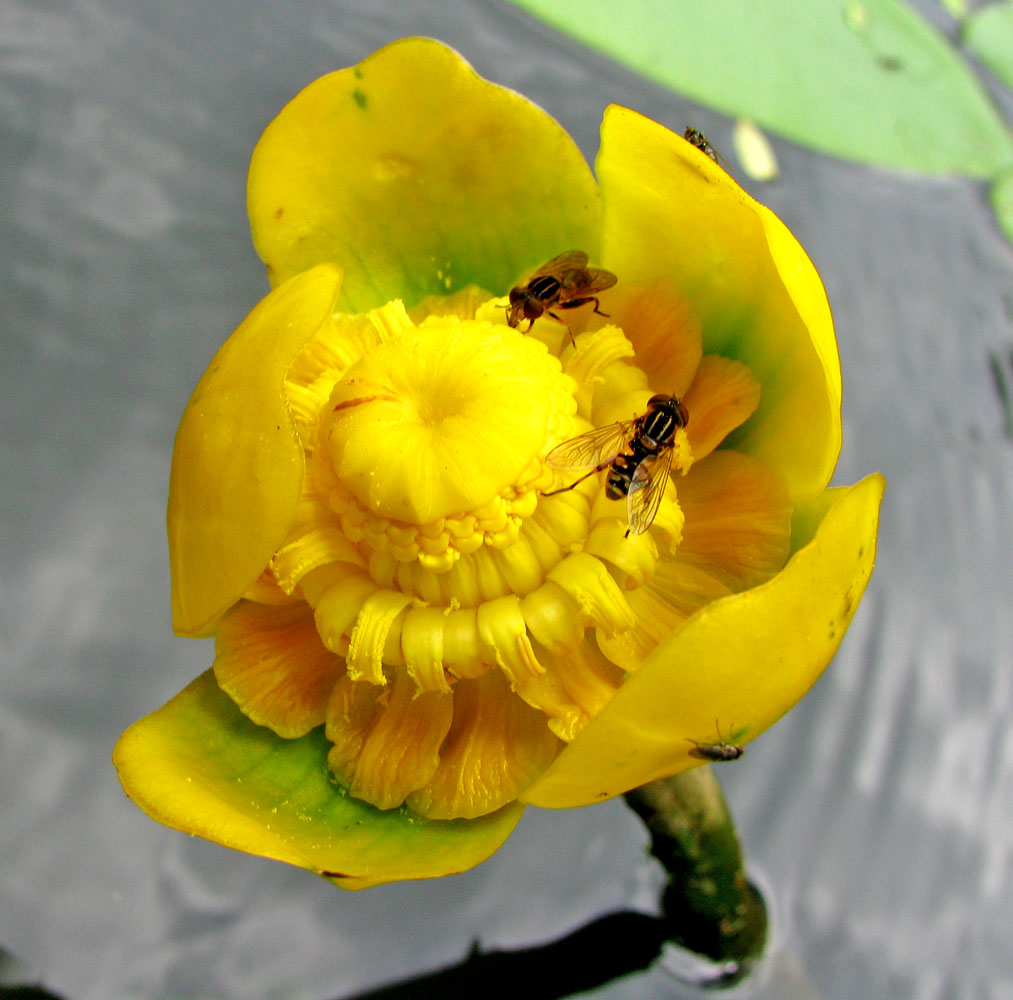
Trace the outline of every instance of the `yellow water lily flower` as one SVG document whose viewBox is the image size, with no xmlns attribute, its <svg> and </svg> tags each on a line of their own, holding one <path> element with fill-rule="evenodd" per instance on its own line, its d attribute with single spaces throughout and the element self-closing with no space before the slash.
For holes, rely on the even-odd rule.
<svg viewBox="0 0 1013 1000">
<path fill-rule="evenodd" d="M 456 872 L 478 863 L 504 842 L 525 805 L 584 806 L 700 764 L 699 745 L 753 740 L 805 694 L 834 654 L 872 571 L 882 477 L 827 490 L 840 446 L 840 369 L 830 312 L 817 272 L 788 230 L 700 150 L 660 125 L 621 106 L 605 111 L 596 181 L 566 133 L 525 98 L 480 79 L 456 53 L 431 39 L 405 39 L 308 86 L 267 129 L 253 155 L 248 192 L 253 237 L 275 287 L 217 353 L 184 412 L 173 457 L 168 520 L 175 629 L 185 636 L 215 635 L 214 668 L 123 735 L 114 754 L 126 792 L 155 819 L 224 844 L 306 867 L 349 888 Z M 671 464 L 646 531 L 631 533 L 626 501 L 606 497 L 603 476 L 550 468 L 544 457 L 562 442 L 643 415 L 653 394 L 677 396 L 689 418 L 663 444 Z M 618 279 L 592 303 L 558 302 L 530 325 L 508 326 L 508 292 L 545 262 L 574 249 Z"/>
</svg>

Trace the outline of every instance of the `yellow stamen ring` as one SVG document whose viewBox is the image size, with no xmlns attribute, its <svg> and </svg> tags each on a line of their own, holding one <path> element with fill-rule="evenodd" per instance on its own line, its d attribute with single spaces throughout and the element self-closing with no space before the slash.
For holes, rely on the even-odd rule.
<svg viewBox="0 0 1013 1000">
<path fill-rule="evenodd" d="M 362 318 L 338 317 L 293 368 L 292 397 L 304 413 L 308 468 L 306 496 L 291 533 L 271 564 L 284 592 L 299 592 L 312 607 L 324 646 L 346 658 L 349 680 L 384 687 L 391 669 L 405 669 L 417 692 L 450 692 L 458 679 L 476 678 L 497 667 L 519 697 L 548 714 L 554 732 L 571 739 L 580 716 L 560 693 L 542 661 L 575 648 L 589 627 L 611 637 L 633 628 L 637 620 L 622 592 L 651 578 L 658 553 L 651 535 L 625 539 L 622 504 L 605 500 L 597 477 L 549 498 L 541 494 L 559 483 L 542 459 L 554 445 L 581 432 L 597 419 L 596 401 L 630 420 L 650 390 L 643 374 L 630 363 L 634 351 L 615 326 L 582 335 L 576 352 L 563 344 L 567 373 L 539 338 L 505 327 L 501 310 L 480 306 L 480 318 L 433 314 L 416 324 L 396 301 Z M 677 544 L 682 521 L 673 490 L 658 519 L 672 547 Z M 616 397 L 616 385 L 626 388 L 625 404 Z M 306 408 L 310 398 L 317 399 L 317 413 Z"/>
</svg>

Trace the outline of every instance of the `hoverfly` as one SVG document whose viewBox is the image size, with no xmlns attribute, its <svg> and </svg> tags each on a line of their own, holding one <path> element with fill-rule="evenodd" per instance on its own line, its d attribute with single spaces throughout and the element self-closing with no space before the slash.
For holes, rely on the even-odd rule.
<svg viewBox="0 0 1013 1000">
<path fill-rule="evenodd" d="M 722 738 L 719 728 L 716 721 L 718 743 L 701 743 L 690 738 L 685 739 L 694 744 L 694 748 L 689 751 L 689 755 L 696 758 L 712 762 L 725 762 L 735 760 L 744 755 L 745 751 L 744 747 L 726 742 Z"/>
<path fill-rule="evenodd" d="M 687 126 L 684 131 L 684 138 L 692 145 L 699 149 L 713 161 L 728 169 L 728 164 L 710 142 L 705 134 L 701 131 L 691 126 Z"/>
<path fill-rule="evenodd" d="M 570 470 L 589 469 L 587 473 L 569 485 L 543 494 L 549 496 L 570 490 L 587 478 L 607 468 L 605 492 L 609 499 L 627 498 L 628 527 L 624 537 L 645 533 L 654 520 L 666 487 L 673 457 L 675 432 L 688 424 L 688 413 L 680 398 L 670 395 L 654 395 L 648 402 L 646 412 L 630 421 L 623 421 L 588 431 L 555 447 L 546 455 L 545 463 L 552 468 Z"/>
<path fill-rule="evenodd" d="M 538 317 L 546 313 L 559 322 L 564 322 L 552 309 L 562 310 L 575 308 L 594 301 L 594 312 L 599 315 L 608 316 L 599 309 L 600 304 L 596 294 L 616 284 L 617 276 L 607 270 L 588 267 L 588 254 L 574 250 L 559 255 L 537 269 L 524 285 L 518 285 L 510 290 L 507 311 L 507 324 L 516 328 L 523 318 L 529 320 L 528 331 Z"/>
</svg>

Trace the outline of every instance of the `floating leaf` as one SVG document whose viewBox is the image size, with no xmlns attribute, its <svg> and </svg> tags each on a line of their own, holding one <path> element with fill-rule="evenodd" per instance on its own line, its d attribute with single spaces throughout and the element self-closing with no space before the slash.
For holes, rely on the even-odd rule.
<svg viewBox="0 0 1013 1000">
<path fill-rule="evenodd" d="M 800 4 L 793 0 L 708 0 L 704 3 L 658 3 L 653 0 L 600 0 L 592 5 L 579 0 L 513 0 L 517 5 L 662 84 L 730 116 L 750 119 L 772 132 L 821 151 L 860 162 L 937 174 L 956 173 L 988 178 L 1013 162 L 1013 140 L 985 93 L 955 51 L 938 32 L 899 0 L 853 0 L 849 2 Z"/>
<path fill-rule="evenodd" d="M 967 20 L 964 25 L 963 40 L 969 51 L 1007 85 L 1013 88 L 1013 2 L 1004 2 L 985 7 Z"/>
</svg>

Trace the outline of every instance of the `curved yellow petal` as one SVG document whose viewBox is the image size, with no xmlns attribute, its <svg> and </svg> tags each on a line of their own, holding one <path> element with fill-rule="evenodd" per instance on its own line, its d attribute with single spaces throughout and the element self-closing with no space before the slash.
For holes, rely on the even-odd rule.
<svg viewBox="0 0 1013 1000">
<path fill-rule="evenodd" d="M 542 776 L 521 797 L 526 803 L 549 807 L 568 807 L 588 804 L 700 764 L 689 752 L 696 742 L 714 742 L 731 731 L 736 742 L 747 742 L 774 723 L 806 693 L 833 657 L 869 579 L 874 563 L 879 508 L 885 481 L 878 473 L 835 495 L 812 540 L 791 558 L 783 571 L 763 586 L 718 600 L 699 611 L 654 651 L 635 674 L 629 676 L 605 710 L 588 724 Z"/>
<path fill-rule="evenodd" d="M 580 708 L 582 725 L 603 710 L 620 686 L 625 675 L 624 671 L 609 660 L 601 651 L 592 639 L 580 643 L 565 653 L 550 660 L 550 670 L 555 674 L 567 697 Z"/>
<path fill-rule="evenodd" d="M 219 350 L 190 399 L 177 432 L 171 469 L 167 524 L 172 582 L 173 625 L 178 634 L 193 636 L 208 634 L 216 621 L 258 577 L 285 536 L 296 508 L 303 480 L 304 455 L 283 390 L 284 376 L 298 352 L 329 317 L 341 284 L 341 272 L 331 265 L 321 265 L 274 290 L 257 306 Z"/>
<path fill-rule="evenodd" d="M 490 672 L 478 678 L 459 681 L 455 688 L 453 702 L 453 721 L 439 754 L 439 765 L 428 783 L 408 797 L 408 805 L 421 814 L 430 818 L 481 817 L 515 799 L 520 791 L 540 774 L 556 754 L 559 741 L 546 724 L 545 716 L 511 694 L 506 680 L 499 672 Z"/>
<path fill-rule="evenodd" d="M 602 264 L 626 282 L 669 277 L 694 308 L 703 326 L 703 351 L 743 361 L 762 383 L 762 396 L 756 413 L 727 443 L 759 457 L 781 471 L 793 496 L 811 495 L 823 489 L 829 480 L 841 445 L 841 376 L 835 336 L 825 292 L 814 266 L 787 228 L 768 210 L 750 198 L 720 166 L 668 129 L 626 108 L 610 106 L 603 119 L 601 149 L 596 162 L 603 202 Z"/>
<path fill-rule="evenodd" d="M 503 295 L 521 273 L 568 249 L 582 249 L 594 257 L 598 250 L 599 212 L 597 189 L 590 171 L 571 139 L 553 119 L 522 96 L 482 79 L 455 51 L 431 39 L 409 38 L 387 45 L 356 66 L 324 76 L 303 90 L 268 127 L 254 152 L 248 181 L 248 205 L 254 242 L 275 284 L 322 261 L 336 261 L 345 271 L 341 309 L 361 312 L 400 297 L 409 307 L 431 294 L 446 295 L 472 283 Z"/>
<path fill-rule="evenodd" d="M 702 357 L 702 346 L 700 322 L 691 305 L 679 292 L 673 280 L 665 277 L 645 282 L 625 282 L 608 292 L 607 306 L 611 323 L 623 330 L 635 349 L 636 364 L 648 374 L 651 386 L 655 391 L 681 396 L 685 394 L 692 381 Z"/>
<path fill-rule="evenodd" d="M 637 616 L 637 627 L 611 636 L 600 628 L 596 633 L 597 644 L 602 654 L 612 663 L 626 671 L 633 672 L 639 669 L 645 660 L 667 636 L 684 622 L 690 612 L 674 606 L 658 589 L 649 584 L 638 588 L 630 593 L 628 599 Z M 722 597 L 726 591 L 717 584 L 718 592 Z"/>
<path fill-rule="evenodd" d="M 777 474 L 757 459 L 732 450 L 718 450 L 693 467 L 692 472 L 679 482 L 679 498 L 685 517 L 682 540 L 672 562 L 696 567 L 717 578 L 735 592 L 766 582 L 782 568 L 790 552 L 791 528 L 793 511 L 786 489 Z M 665 566 L 660 566 L 658 586 L 665 577 Z"/>
<path fill-rule="evenodd" d="M 321 643 L 310 607 L 303 603 L 274 606 L 242 601 L 227 611 L 217 631 L 215 641 L 216 657 L 213 668 L 218 684 L 251 720 L 286 738 L 300 737 L 325 721 L 328 702 L 334 685 L 345 672 L 345 663 Z"/>
<path fill-rule="evenodd" d="M 328 709 L 326 736 L 334 743 L 327 757 L 331 771 L 351 795 L 386 810 L 403 804 L 410 794 L 428 784 L 439 766 L 441 746 L 450 728 L 454 712 L 454 699 L 449 695 L 437 692 L 419 693 L 410 678 L 403 671 L 393 671 L 391 681 L 383 692 L 373 685 L 344 678 L 336 687 Z"/>
<path fill-rule="evenodd" d="M 403 808 L 382 811 L 336 789 L 325 765 L 329 746 L 320 727 L 298 740 L 284 740 L 247 720 L 219 688 L 209 670 L 164 706 L 131 726 L 119 740 L 112 756 L 125 791 L 154 820 L 229 847 L 306 868 L 351 890 L 397 880 L 435 877 L 466 870 L 486 859 L 503 844 L 524 810 L 515 802 L 492 814 L 469 821 L 429 821 Z"/>
<path fill-rule="evenodd" d="M 754 413 L 760 400 L 760 384 L 747 367 L 740 362 L 713 355 L 707 355 L 701 361 L 692 384 L 682 400 L 690 416 L 686 432 L 694 463 L 698 462 L 707 456 Z"/>
</svg>

